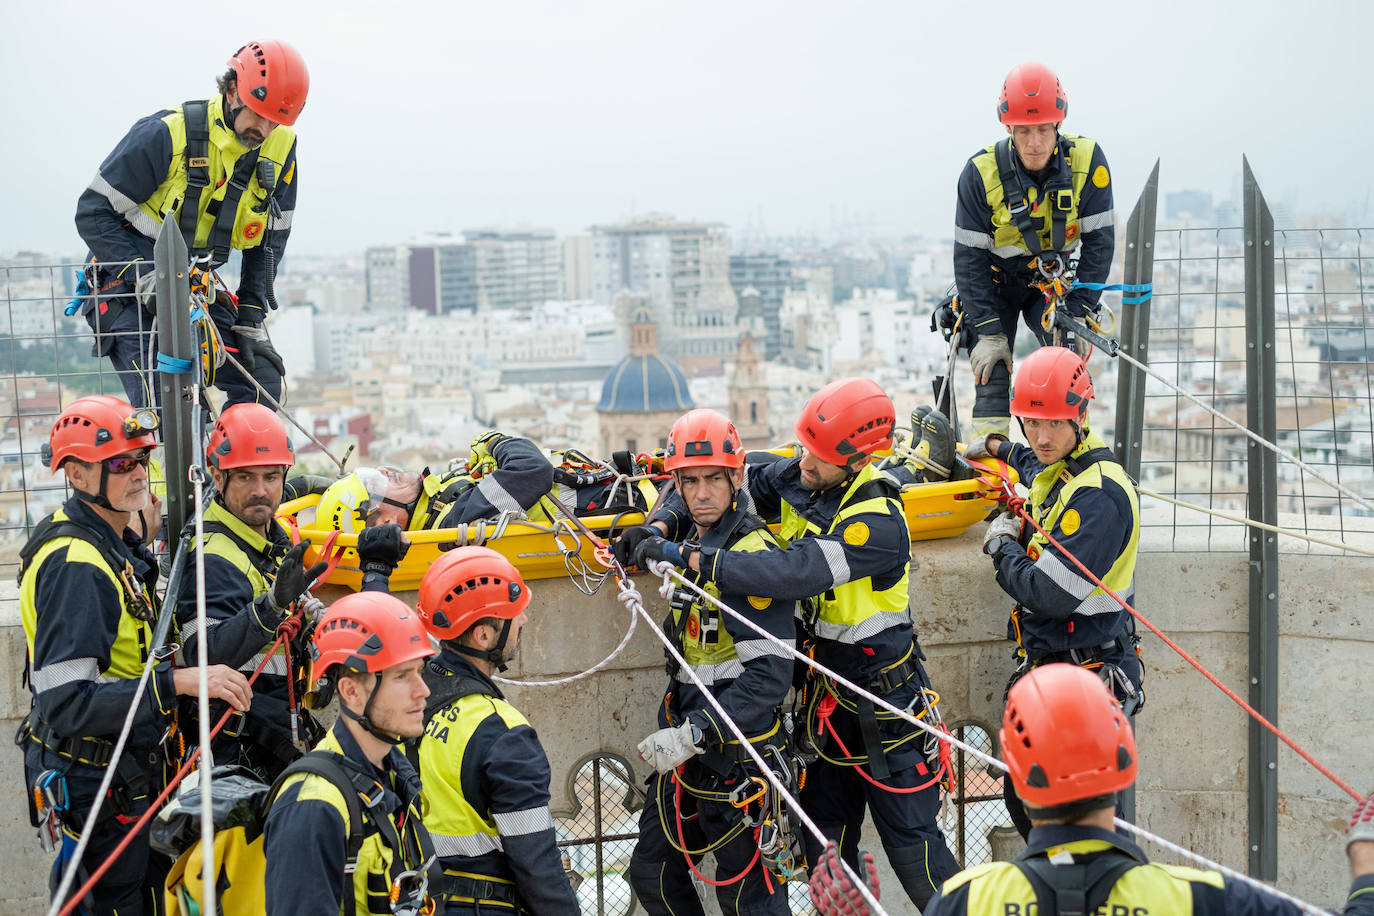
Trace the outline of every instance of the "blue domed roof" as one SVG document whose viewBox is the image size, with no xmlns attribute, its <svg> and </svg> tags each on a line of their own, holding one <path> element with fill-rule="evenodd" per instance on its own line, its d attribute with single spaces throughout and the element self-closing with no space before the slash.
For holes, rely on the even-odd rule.
<svg viewBox="0 0 1374 916">
<path fill-rule="evenodd" d="M 621 360 L 604 381 L 600 400 L 597 407 L 598 412 L 631 412 L 684 411 L 694 407 L 686 379 L 681 369 L 672 362 L 656 354 L 630 355 Z"/>
</svg>

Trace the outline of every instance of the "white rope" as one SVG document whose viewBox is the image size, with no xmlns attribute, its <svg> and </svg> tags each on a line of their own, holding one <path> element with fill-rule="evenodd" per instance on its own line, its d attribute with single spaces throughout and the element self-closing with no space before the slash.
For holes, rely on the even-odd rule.
<svg viewBox="0 0 1374 916">
<path fill-rule="evenodd" d="M 1164 384 L 1175 392 L 1195 403 L 1206 411 L 1244 434 L 1252 440 L 1278 456 L 1295 464 L 1315 479 L 1329 486 L 1367 509 L 1374 511 L 1374 503 L 1361 496 L 1339 483 L 1328 479 L 1298 457 L 1282 450 L 1276 445 L 1260 436 L 1172 382 L 1146 364 L 1130 356 L 1123 350 L 1118 350 L 1116 356 L 1130 363 Z"/>
<path fill-rule="evenodd" d="M 1126 830 L 1163 848 L 1212 870 L 1219 872 L 1228 878 L 1247 884 L 1289 903 L 1314 916 L 1332 916 L 1328 910 L 1315 906 L 1265 883 L 1238 872 L 1154 834 L 1121 818 L 1114 818 L 1116 826 Z"/>
<path fill-rule="evenodd" d="M 1251 527 L 1314 543 L 1368 556 L 1374 556 L 1374 550 L 1316 537 L 1297 530 L 1272 525 L 1170 497 L 1137 484 L 1135 488 L 1140 494 L 1179 506 Z"/>
<path fill-rule="evenodd" d="M 341 475 L 345 474 L 345 465 L 348 455 L 347 451 L 343 462 L 338 458 L 315 436 L 295 419 L 278 400 L 268 393 L 258 380 L 224 347 L 224 355 L 227 361 L 239 370 L 242 374 L 273 407 L 283 417 L 299 430 L 331 460 L 338 466 Z M 283 376 L 283 387 L 286 380 Z"/>
<path fill-rule="evenodd" d="M 194 461 L 188 471 L 194 489 L 194 500 L 196 609 L 198 656 L 198 696 L 197 700 L 200 755 L 200 810 L 202 851 L 213 851 L 214 830 L 212 800 L 212 778 L 213 760 L 210 736 L 210 720 L 208 686 L 208 623 L 206 605 L 203 511 L 203 487 L 205 471 Z M 215 858 L 212 854 L 203 854 L 202 871 L 202 913 L 206 916 L 215 916 L 217 911 Z M 193 402 L 197 401 L 200 389 L 197 384 L 193 389 Z"/>
<path fill-rule="evenodd" d="M 644 617 L 646 624 L 663 643 L 668 652 L 688 676 L 759 768 L 760 772 L 788 804 L 792 813 L 798 817 L 823 847 L 829 840 L 801 806 L 799 801 L 791 794 L 733 719 L 698 676 L 673 643 L 656 624 L 645 608 L 639 592 L 627 577 L 620 579 L 620 599 L 631 610 Z M 878 916 L 888 916 L 887 912 L 851 867 L 841 859 L 840 863 L 853 884 Z M 668 575 L 663 572 L 663 568 L 672 569 L 669 564 L 656 564 L 651 561 L 651 567 L 657 565 L 660 569 L 652 570 L 663 577 L 664 589 L 672 588 Z"/>
<path fill-rule="evenodd" d="M 508 679 L 493 675 L 493 680 L 508 685 L 527 687 L 542 687 L 561 686 L 581 680 L 598 672 L 619 656 L 629 643 L 634 634 L 638 617 L 626 602 L 625 593 L 625 580 L 619 580 L 621 589 L 617 597 L 631 611 L 628 629 L 614 650 L 600 662 L 588 669 L 578 674 L 562 678 L 546 680 L 524 680 Z M 634 587 L 630 585 L 632 592 Z"/>
<path fill-rule="evenodd" d="M 100 811 L 112 785 L 117 765 L 131 731 L 134 717 L 140 706 L 150 672 L 158 659 L 156 647 L 150 647 L 149 657 L 141 674 L 122 727 L 106 766 L 106 771 L 94 799 L 81 834 L 48 909 L 47 916 L 57 916 L 63 906 L 75 880 L 78 867 L 99 817 Z"/>
<path fill-rule="evenodd" d="M 747 617 L 709 594 L 685 577 L 669 563 L 650 561 L 651 572 L 664 578 L 664 589 L 671 588 L 670 581 L 674 579 L 691 589 L 717 607 L 725 611 L 774 644 L 788 650 L 794 657 L 875 703 L 898 715 L 902 719 L 938 736 L 978 759 L 1004 772 L 1009 770 L 1004 762 L 976 748 L 913 717 L 884 700 L 853 684 L 760 627 Z M 1117 824 L 1146 839 L 1212 869 L 1291 903 L 1316 916 L 1328 916 L 1325 911 L 1264 883 L 1234 871 L 1118 818 Z M 708 691 L 707 698 L 718 711 L 725 715 Z M 726 716 L 728 725 L 738 734 L 738 727 Z M 654 626 L 655 633 L 666 642 L 666 637 Z"/>
</svg>

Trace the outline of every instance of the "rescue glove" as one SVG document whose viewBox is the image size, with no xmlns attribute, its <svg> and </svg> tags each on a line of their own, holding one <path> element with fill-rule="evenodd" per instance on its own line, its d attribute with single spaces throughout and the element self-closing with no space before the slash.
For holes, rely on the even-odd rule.
<svg viewBox="0 0 1374 916">
<path fill-rule="evenodd" d="M 476 437 L 470 444 L 470 454 L 467 466 L 470 472 L 477 468 L 482 467 L 494 470 L 498 465 L 494 450 L 500 443 L 510 437 L 495 430 L 490 430 Z"/>
<path fill-rule="evenodd" d="M 667 774 L 693 756 L 703 753 L 704 749 L 700 744 L 702 736 L 699 729 L 689 721 L 680 726 L 659 729 L 638 744 L 639 757 L 661 774 Z"/>
<path fill-rule="evenodd" d="M 684 568 L 688 565 L 679 544 L 656 535 L 642 540 L 636 549 L 634 557 L 634 564 L 642 569 L 648 569 L 648 562 L 652 560 L 669 562 L 676 566 Z"/>
<path fill-rule="evenodd" d="M 393 573 L 408 551 L 410 544 L 403 539 L 403 530 L 398 524 L 384 524 L 364 528 L 357 538 L 357 549 L 360 560 L 360 567 L 364 574 L 375 573 L 388 577 Z"/>
<path fill-rule="evenodd" d="M 238 360 L 249 374 L 256 371 L 258 358 L 265 360 L 280 376 L 284 376 L 284 362 L 273 346 L 265 330 L 261 325 L 245 324 L 234 324 L 230 330 L 238 336 Z"/>
<path fill-rule="evenodd" d="M 869 904 L 844 870 L 835 841 L 827 841 L 826 847 L 817 864 L 811 871 L 809 886 L 811 899 L 821 916 L 870 916 L 871 910 Z M 869 852 L 861 852 L 860 867 L 857 871 L 875 900 L 880 899 L 880 887 L 874 856 Z"/>
<path fill-rule="evenodd" d="M 983 546 L 983 552 L 995 558 L 1008 546 L 1018 543 L 1022 532 L 1022 519 L 1010 512 L 1004 512 L 988 524 Z"/>
<path fill-rule="evenodd" d="M 976 382 L 981 385 L 990 381 L 992 370 L 999 361 L 1004 363 L 1010 373 L 1013 364 L 1011 351 L 1005 334 L 993 334 L 979 337 L 970 355 L 971 366 Z"/>
<path fill-rule="evenodd" d="M 968 461 L 985 458 L 995 458 L 1000 443 L 1007 441 L 1006 437 L 996 433 L 978 437 L 969 442 L 964 451 L 964 456 Z"/>
<path fill-rule="evenodd" d="M 304 566 L 304 556 L 309 545 L 307 541 L 291 547 L 283 558 L 279 566 L 271 589 L 268 593 L 268 606 L 283 619 L 289 612 L 291 605 L 303 596 L 316 579 L 327 571 L 328 563 L 324 561 L 319 562 L 307 570 Z"/>
<path fill-rule="evenodd" d="M 627 528 L 611 544 L 612 552 L 618 562 L 627 567 L 634 565 L 638 546 L 648 538 L 661 536 L 661 532 L 654 526 L 645 524 Z"/>
<path fill-rule="evenodd" d="M 1374 842 L 1374 794 L 1371 794 L 1357 805 L 1351 819 L 1347 834 L 1347 851 L 1351 844 L 1362 841 Z"/>
</svg>

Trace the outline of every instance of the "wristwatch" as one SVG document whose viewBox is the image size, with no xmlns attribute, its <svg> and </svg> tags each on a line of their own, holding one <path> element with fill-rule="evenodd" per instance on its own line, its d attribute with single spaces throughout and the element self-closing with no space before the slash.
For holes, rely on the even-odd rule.
<svg viewBox="0 0 1374 916">
<path fill-rule="evenodd" d="M 1016 539 L 1008 534 L 1002 534 L 995 538 L 990 543 L 990 548 L 987 553 L 995 559 L 999 557 L 1001 552 L 1008 547 L 1017 543 Z"/>
<path fill-rule="evenodd" d="M 704 735 L 701 729 L 693 722 L 689 722 L 690 736 L 695 747 L 704 749 Z"/>
</svg>

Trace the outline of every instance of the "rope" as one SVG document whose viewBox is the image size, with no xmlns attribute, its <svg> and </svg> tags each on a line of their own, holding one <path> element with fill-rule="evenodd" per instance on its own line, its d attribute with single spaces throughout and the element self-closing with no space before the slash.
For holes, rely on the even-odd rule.
<svg viewBox="0 0 1374 916">
<path fill-rule="evenodd" d="M 824 673 L 909 722 L 929 731 L 934 731 L 931 727 L 908 715 L 891 704 L 850 683 L 819 663 L 768 633 L 748 618 L 713 597 L 685 578 L 670 564 L 651 561 L 651 573 L 663 576 L 665 587 L 673 577 L 748 626 L 761 636 L 786 650 L 809 666 Z M 1118 818 L 1117 825 L 1166 849 L 1264 892 L 1291 903 L 1314 916 L 1329 916 L 1328 912 L 1262 882 L 1228 868 L 1201 855 L 1162 838 L 1142 828 Z M 945 732 L 945 740 L 977 759 L 1005 773 L 1009 771 L 1005 762 Z M 739 736 L 738 728 L 688 667 L 684 666 L 707 698 L 721 715 L 728 726 Z M 676 651 L 644 611 L 641 602 L 640 610 L 656 634 L 676 656 Z M 871 905 L 875 904 L 860 880 L 854 884 L 859 888 Z M 794 809 L 805 819 L 805 813 L 795 804 Z M 845 871 L 853 878 L 853 871 L 845 864 Z M 814 825 L 806 818 L 805 823 L 814 830 Z M 770 771 L 765 771 L 771 779 L 776 779 Z"/>
<path fill-rule="evenodd" d="M 1168 645 L 1172 649 L 1249 714 L 1356 801 L 1361 801 L 1364 797 L 1318 761 L 1308 752 L 1225 685 L 1198 661 L 1106 585 L 1074 555 L 1065 548 L 1021 506 L 1016 510 L 1062 554 L 1066 557 L 1090 580 Z"/>
<path fill-rule="evenodd" d="M 524 680 L 508 679 L 493 675 L 493 680 L 507 685 L 533 687 L 548 687 L 561 686 L 579 681 L 600 671 L 621 654 L 633 637 L 637 622 L 637 616 L 626 601 L 624 580 L 618 580 L 620 587 L 617 597 L 631 613 L 628 628 L 618 644 L 604 659 L 585 671 L 567 677 L 545 680 Z"/>
<path fill-rule="evenodd" d="M 1374 556 L 1374 550 L 1350 545 L 1313 536 L 1298 530 L 1276 526 L 1169 497 L 1163 494 L 1137 484 L 1135 488 L 1140 494 L 1179 506 L 1251 527 L 1318 544 L 1368 556 Z"/>
<path fill-rule="evenodd" d="M 303 434 L 331 460 L 337 465 L 341 476 L 345 473 L 345 465 L 347 458 L 347 452 L 343 461 L 338 458 L 315 436 L 295 419 L 276 398 L 271 395 L 251 373 L 246 370 L 229 349 L 225 346 L 224 353 L 226 360 L 239 370 L 242 375 L 250 381 L 257 390 L 273 407 L 280 414 Z"/>
<path fill-rule="evenodd" d="M 205 764 L 200 770 L 200 813 L 202 850 L 213 850 L 214 831 L 212 797 L 212 779 L 213 759 L 209 721 L 208 670 L 208 622 L 205 593 L 204 533 L 202 503 L 205 470 L 193 462 L 188 471 L 194 489 L 195 499 L 194 527 L 197 548 L 195 565 L 198 668 L 198 692 L 197 702 L 199 746 L 204 756 Z M 217 894 L 214 855 L 203 856 L 201 881 L 203 890 L 202 912 L 208 916 L 214 916 L 217 911 Z M 199 386 L 192 386 L 192 401 L 199 401 Z"/>
<path fill-rule="evenodd" d="M 140 818 L 134 822 L 125 836 L 100 866 L 95 870 L 73 898 L 59 912 L 56 902 L 62 899 L 62 894 L 55 895 L 53 905 L 46 916 L 69 916 L 151 819 L 156 816 L 163 804 L 200 758 L 202 747 L 197 747 Z M 261 662 L 247 680 L 250 685 L 254 683 L 259 675 L 288 637 L 283 632 L 272 645 Z M 220 732 L 234 711 L 231 706 L 223 714 L 209 733 L 211 740 Z M 201 916 L 213 916 L 207 907 Z M 79 861 L 79 851 L 73 862 Z M 97 804 L 103 796 L 97 796 Z M 109 788 L 102 784 L 102 790 Z"/>
<path fill-rule="evenodd" d="M 1131 364 L 1164 384 L 1176 393 L 1188 399 L 1228 425 L 1243 433 L 1249 438 L 1274 454 L 1294 464 L 1314 478 L 1353 500 L 1359 505 L 1374 513 L 1374 503 L 1341 484 L 1326 478 L 1309 465 L 1296 456 L 1284 451 L 1276 445 L 1260 436 L 1172 382 L 1142 362 L 1120 350 L 1115 355 Z"/>
</svg>

